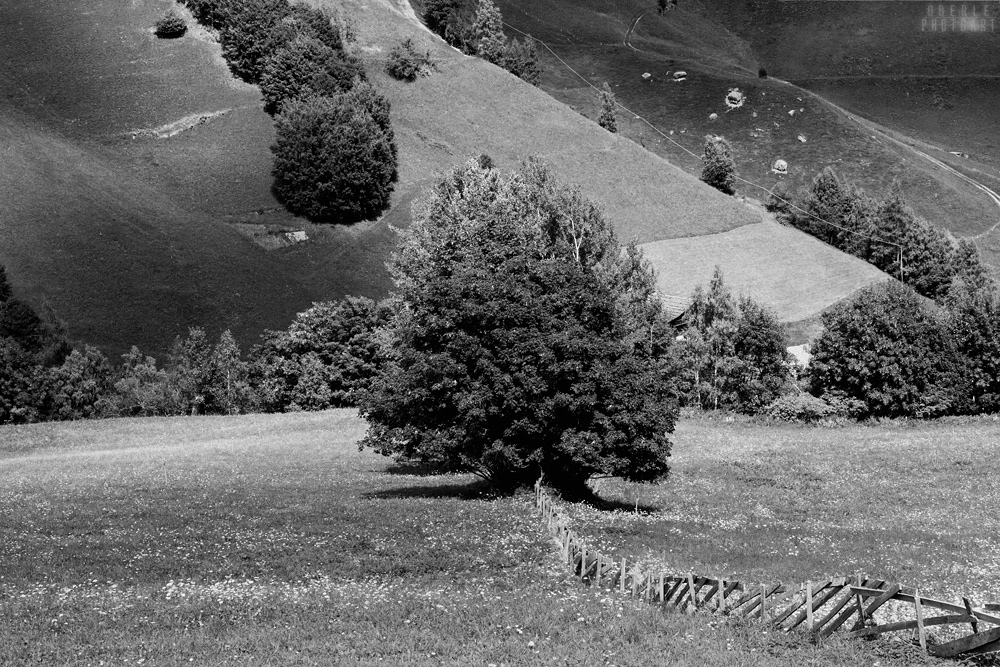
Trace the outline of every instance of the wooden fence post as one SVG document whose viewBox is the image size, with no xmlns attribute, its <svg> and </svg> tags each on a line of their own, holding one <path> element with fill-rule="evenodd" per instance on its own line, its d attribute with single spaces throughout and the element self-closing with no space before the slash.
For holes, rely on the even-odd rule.
<svg viewBox="0 0 1000 667">
<path fill-rule="evenodd" d="M 718 580 L 718 594 L 719 596 L 717 605 L 718 611 L 721 615 L 725 613 L 725 583 L 724 579 L 721 575 Z"/>
<path fill-rule="evenodd" d="M 597 560 L 595 580 L 594 586 L 600 589 L 601 581 L 602 555 L 598 551 L 596 559 Z"/>
<path fill-rule="evenodd" d="M 807 630 L 812 633 L 813 627 L 813 598 L 812 584 L 811 580 L 806 582 L 806 608 Z"/>
<path fill-rule="evenodd" d="M 919 589 L 915 589 L 914 594 L 914 601 L 916 613 L 918 639 L 921 647 L 927 653 L 927 646 L 922 607 L 919 591 Z"/>
<path fill-rule="evenodd" d="M 860 595 L 855 595 L 859 617 L 858 626 L 862 628 L 865 626 L 866 621 L 863 601 Z M 857 574 L 857 586 L 862 588 L 863 580 L 861 574 Z"/>
<path fill-rule="evenodd" d="M 765 584 L 761 584 L 761 591 L 760 614 L 760 618 L 763 622 L 766 616 L 766 608 L 767 590 Z"/>
<path fill-rule="evenodd" d="M 625 593 L 625 579 L 627 575 L 626 566 L 626 560 L 624 556 L 621 561 L 621 566 L 619 582 L 620 593 L 623 594 Z"/>
<path fill-rule="evenodd" d="M 692 611 L 697 611 L 697 601 L 695 589 L 694 584 L 693 574 L 689 572 L 687 576 L 687 580 L 689 589 L 689 596 L 691 603 Z"/>
<path fill-rule="evenodd" d="M 659 574 L 658 590 L 658 594 L 659 602 L 662 605 L 664 601 L 664 574 L 662 570 Z"/>
<path fill-rule="evenodd" d="M 963 603 L 967 613 L 971 618 L 970 624 L 972 629 L 973 634 L 978 634 L 978 622 L 973 612 L 973 605 L 970 599 L 966 597 L 963 597 Z"/>
<path fill-rule="evenodd" d="M 587 551 L 585 542 L 581 546 L 581 554 L 580 575 L 581 581 L 585 579 L 586 565 Z"/>
</svg>

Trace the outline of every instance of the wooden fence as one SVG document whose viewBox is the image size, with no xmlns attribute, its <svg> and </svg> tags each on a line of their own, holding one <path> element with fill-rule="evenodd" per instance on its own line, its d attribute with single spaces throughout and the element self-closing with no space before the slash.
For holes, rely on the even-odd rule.
<svg viewBox="0 0 1000 667">
<path fill-rule="evenodd" d="M 1000 652 L 1000 616 L 986 611 L 1000 611 L 1000 605 L 989 604 L 978 610 L 968 597 L 956 604 L 921 596 L 919 590 L 860 575 L 794 584 L 753 584 L 697 575 L 643 572 L 634 564 L 630 570 L 626 558 L 616 561 L 591 548 L 568 528 L 568 524 L 539 480 L 536 484 L 536 503 L 548 531 L 558 543 L 564 560 L 583 581 L 593 586 L 611 588 L 661 607 L 665 611 L 689 612 L 706 611 L 755 619 L 786 631 L 805 631 L 823 638 L 842 628 L 853 638 L 878 636 L 890 632 L 911 631 L 927 653 L 941 657 Z M 878 624 L 873 620 L 875 612 L 891 601 L 906 603 L 914 608 L 912 620 Z M 928 643 L 926 627 L 949 625 L 972 632 L 942 644 Z M 933 610 L 947 613 L 932 616 L 926 615 Z"/>
</svg>

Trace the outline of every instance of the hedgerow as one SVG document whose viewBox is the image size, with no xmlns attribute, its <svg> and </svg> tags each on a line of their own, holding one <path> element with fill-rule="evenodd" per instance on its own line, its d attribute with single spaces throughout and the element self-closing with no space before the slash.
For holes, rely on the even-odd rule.
<svg viewBox="0 0 1000 667">
<path fill-rule="evenodd" d="M 396 175 L 397 151 L 391 126 L 388 102 L 363 81 L 367 78 L 360 60 L 343 49 L 349 31 L 325 11 L 281 0 L 183 0 L 198 20 L 218 32 L 223 52 L 233 73 L 249 82 L 260 84 L 267 112 L 276 115 L 276 141 L 272 148 L 275 158 L 272 172 L 275 178 L 274 191 L 289 210 L 318 221 L 351 222 L 377 215 L 386 208 Z"/>
</svg>

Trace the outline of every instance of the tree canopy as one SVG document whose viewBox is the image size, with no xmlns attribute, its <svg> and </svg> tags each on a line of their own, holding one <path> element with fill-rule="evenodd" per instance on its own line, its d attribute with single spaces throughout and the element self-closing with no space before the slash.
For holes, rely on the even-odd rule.
<svg viewBox="0 0 1000 667">
<path fill-rule="evenodd" d="M 946 327 L 913 290 L 897 282 L 888 282 L 863 289 L 848 301 L 836 305 L 822 315 L 824 330 L 813 345 L 810 372 L 813 393 L 847 404 L 856 417 L 888 417 L 905 416 L 930 417 L 952 413 L 961 397 L 956 392 L 959 368 L 959 361 Z"/>
<path fill-rule="evenodd" d="M 545 167 L 531 160 L 517 173 L 505 175 L 474 160 L 446 175 L 419 210 L 391 262 L 400 308 L 387 334 L 388 361 L 359 404 L 371 426 L 363 444 L 384 454 L 423 462 L 443 470 L 472 471 L 505 488 L 531 482 L 543 471 L 550 483 L 579 494 L 591 476 L 617 476 L 651 482 L 665 477 L 676 410 L 666 355 L 673 337 L 655 296 L 652 272 L 635 247 L 622 248 L 600 210 L 574 190 L 558 184 Z"/>
</svg>

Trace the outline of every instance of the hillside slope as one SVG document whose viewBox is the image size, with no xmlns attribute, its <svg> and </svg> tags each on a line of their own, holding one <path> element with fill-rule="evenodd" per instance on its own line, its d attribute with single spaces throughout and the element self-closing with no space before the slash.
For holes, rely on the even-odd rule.
<svg viewBox="0 0 1000 667">
<path fill-rule="evenodd" d="M 611 84 L 621 102 L 667 134 L 667 138 L 624 116 L 623 133 L 694 174 L 701 167 L 697 159 L 704 134 L 723 134 L 733 145 L 741 176 L 768 189 L 782 179 L 793 192 L 806 186 L 826 165 L 875 194 L 885 195 L 896 180 L 917 213 L 961 236 L 975 236 L 991 230 L 1000 217 L 996 204 L 973 186 L 851 120 L 803 90 L 757 74 L 762 65 L 773 75 L 792 77 L 803 74 L 797 67 L 806 51 L 817 67 L 833 57 L 829 51 L 837 43 L 829 34 L 847 35 L 854 44 L 878 14 L 889 6 L 925 9 L 920 3 L 801 3 L 772 0 L 705 2 L 691 0 L 660 16 L 646 0 L 624 0 L 618 3 L 504 0 L 499 3 L 510 26 L 543 40 L 586 81 L 544 50 L 545 69 L 541 86 L 550 94 L 596 119 L 599 99 L 591 85 Z M 913 26 L 892 14 L 876 28 L 897 36 L 896 42 L 907 45 L 891 59 L 896 65 L 919 53 L 929 68 L 941 47 L 925 36 L 904 36 Z M 880 90 L 877 82 L 867 83 L 868 97 L 908 118 L 915 107 L 903 93 L 894 98 L 895 88 Z M 724 97 L 733 87 L 742 91 L 745 101 L 740 109 L 728 109 Z M 869 56 L 861 49 L 837 51 L 836 57 L 846 63 Z M 785 159 L 790 167 L 788 176 L 774 175 L 770 168 L 776 159 Z M 939 116 L 938 129 L 949 128 L 953 139 L 965 128 Z M 767 192 L 742 183 L 738 190 L 761 200 Z M 670 80 L 677 69 L 689 73 L 683 84 Z M 973 132 L 983 133 L 994 126 L 981 122 Z M 970 141 L 945 143 L 949 151 Z M 980 113 L 995 113 L 996 104 L 986 106 Z M 945 75 L 935 86 L 952 84 Z M 873 55 L 889 48 L 887 40 Z M 913 93 L 914 102 L 928 95 Z M 930 139 L 943 138 L 940 130 Z M 824 89 L 837 82 L 823 82 Z M 796 47 L 785 44 L 794 38 Z"/>
<path fill-rule="evenodd" d="M 725 197 L 671 164 L 630 141 L 607 132 L 537 88 L 484 61 L 459 54 L 425 29 L 404 0 L 347 0 L 350 15 L 356 17 L 359 32 L 358 43 L 369 64 L 369 70 L 391 102 L 401 164 L 398 191 L 415 191 L 463 160 L 486 153 L 502 168 L 514 167 L 526 156 L 535 155 L 547 162 L 565 182 L 577 184 L 588 196 L 602 204 L 623 238 L 636 238 L 641 242 L 724 231 L 758 221 L 758 216 L 731 198 Z M 397 82 L 383 73 L 385 52 L 406 37 L 413 39 L 419 50 L 432 50 L 438 72 L 411 83 Z M 342 3 L 316 0 L 311 4 L 335 8 Z"/>
<path fill-rule="evenodd" d="M 197 27 L 179 41 L 155 40 L 148 28 L 174 2 L 160 0 L 123 6 L 113 0 L 43 0 L 0 6 L 0 51 L 9 62 L 0 99 L 0 130 L 8 166 L 0 176 L 0 262 L 9 266 L 13 284 L 37 306 L 47 301 L 68 324 L 71 335 L 117 354 L 134 344 L 158 353 L 189 326 L 203 325 L 213 334 L 230 327 L 247 347 L 263 328 L 282 327 L 310 302 L 349 294 L 385 295 L 390 285 L 384 263 L 426 186 L 456 164 L 486 152 L 504 169 L 533 154 L 546 160 L 560 177 L 602 204 L 622 237 L 643 243 L 724 233 L 749 225 L 768 238 L 757 211 L 700 183 L 694 176 L 623 137 L 609 134 L 569 107 L 487 63 L 456 52 L 422 26 L 405 0 L 313 0 L 349 17 L 359 36 L 352 48 L 366 61 L 372 80 L 390 98 L 400 157 L 400 179 L 389 210 L 381 219 L 347 227 L 316 226 L 283 212 L 271 194 L 269 146 L 274 134 L 257 90 L 231 78 L 211 37 Z M 433 55 L 438 71 L 411 84 L 394 81 L 382 72 L 387 50 L 407 36 Z M 784 250 L 772 243 L 759 243 L 761 267 L 781 266 Z M 306 230 L 309 242 L 294 245 L 283 241 L 285 230 Z M 737 62 L 746 55 L 718 44 L 716 52 Z M 815 262 L 839 262 L 839 252 L 815 253 Z M 661 276 L 679 270 L 668 261 L 657 260 Z M 710 267 L 728 260 L 708 257 L 696 275 Z M 788 282 L 809 284 L 809 274 L 791 276 Z"/>
</svg>

